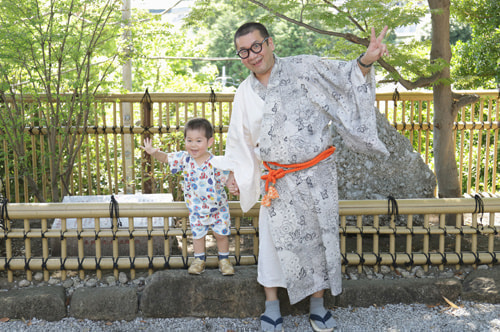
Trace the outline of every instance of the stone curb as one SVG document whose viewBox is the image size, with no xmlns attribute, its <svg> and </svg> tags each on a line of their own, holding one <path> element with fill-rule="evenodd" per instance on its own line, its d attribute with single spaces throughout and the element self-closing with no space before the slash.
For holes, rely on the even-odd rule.
<svg viewBox="0 0 500 332">
<path fill-rule="evenodd" d="M 35 318 L 50 321 L 56 321 L 68 316 L 83 319 L 111 321 L 120 320 L 131 320 L 137 317 L 163 318 L 172 317 L 222 317 L 233 318 L 258 317 L 264 310 L 264 293 L 261 286 L 256 282 L 257 270 L 255 266 L 237 266 L 235 276 L 222 276 L 216 269 L 209 269 L 199 276 L 188 275 L 186 270 L 165 270 L 154 273 L 149 279 L 142 292 L 137 292 L 136 288 L 119 286 L 107 287 L 80 287 L 68 298 L 62 286 L 41 286 L 0 292 L 0 317 L 7 317 L 13 319 L 28 319 Z M 327 291 L 325 297 L 325 306 L 330 307 L 366 307 L 374 305 L 422 303 L 431 305 L 446 304 L 445 296 L 449 301 L 464 300 L 491 303 L 500 303 L 500 265 L 492 269 L 472 271 L 464 280 L 453 278 L 425 278 L 372 280 L 364 279 L 343 281 L 343 293 L 335 298 Z M 308 300 L 304 300 L 293 306 L 290 305 L 285 290 L 280 289 L 281 310 L 283 315 L 308 313 Z"/>
</svg>

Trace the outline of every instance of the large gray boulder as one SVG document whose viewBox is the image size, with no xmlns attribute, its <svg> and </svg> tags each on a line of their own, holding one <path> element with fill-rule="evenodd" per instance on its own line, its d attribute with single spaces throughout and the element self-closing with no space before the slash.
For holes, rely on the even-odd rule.
<svg viewBox="0 0 500 332">
<path fill-rule="evenodd" d="M 409 140 L 395 129 L 377 109 L 376 111 L 377 125 L 379 138 L 386 146 L 391 155 L 387 158 L 372 154 L 368 155 L 354 152 L 346 148 L 341 137 L 335 133 L 334 138 L 334 145 L 337 149 L 335 153 L 338 170 L 339 199 L 344 200 L 385 199 L 390 195 L 396 199 L 413 198 L 433 198 L 436 185 L 436 179 L 434 174 L 424 162 L 420 154 L 414 151 Z"/>
</svg>

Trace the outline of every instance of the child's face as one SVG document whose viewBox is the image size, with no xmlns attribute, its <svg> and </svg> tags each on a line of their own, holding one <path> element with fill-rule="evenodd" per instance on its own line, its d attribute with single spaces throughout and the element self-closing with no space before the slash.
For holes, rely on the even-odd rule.
<svg viewBox="0 0 500 332">
<path fill-rule="evenodd" d="M 204 130 L 194 129 L 196 130 L 187 130 L 185 140 L 185 146 L 188 153 L 195 159 L 203 157 L 208 151 L 208 149 L 213 143 L 213 137 L 209 139 L 206 138 Z"/>
</svg>

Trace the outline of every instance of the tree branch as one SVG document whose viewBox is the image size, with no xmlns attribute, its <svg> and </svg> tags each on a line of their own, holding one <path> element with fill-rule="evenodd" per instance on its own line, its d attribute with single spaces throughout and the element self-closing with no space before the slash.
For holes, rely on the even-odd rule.
<svg viewBox="0 0 500 332">
<path fill-rule="evenodd" d="M 352 23 L 360 30 L 364 32 L 366 32 L 366 31 L 349 12 L 346 12 L 347 16 Z M 332 7 L 340 13 L 344 13 L 333 3 L 331 1 L 325 0 L 324 1 L 324 2 Z"/>
<path fill-rule="evenodd" d="M 361 38 L 353 34 L 349 33 L 341 33 L 325 30 L 319 29 L 312 26 L 303 22 L 299 21 L 284 15 L 258 1 L 252 0 L 248 0 L 252 3 L 259 6 L 269 12 L 276 16 L 296 25 L 301 26 L 314 32 L 319 33 L 325 35 L 333 36 L 343 38 L 353 43 L 363 45 L 367 47 L 369 44 L 369 40 L 365 38 Z"/>
<path fill-rule="evenodd" d="M 303 27 L 317 33 L 342 38 L 355 44 L 361 45 L 368 47 L 370 41 L 366 38 L 362 38 L 350 33 L 341 33 L 319 29 L 308 24 L 294 19 L 283 14 L 267 6 L 259 1 L 253 0 L 247 0 L 252 3 L 259 6 L 272 14 L 289 22 Z M 397 81 L 407 89 L 412 90 L 421 87 L 426 87 L 433 83 L 441 74 L 438 72 L 428 77 L 421 77 L 412 82 L 403 78 L 397 69 L 381 58 L 377 61 L 381 66 L 389 72 L 397 74 L 398 78 Z M 354 22 L 352 17 L 351 21 L 363 32 L 365 30 L 355 22 Z M 328 5 L 331 2 L 324 0 Z M 333 7 L 339 11 L 340 9 Z"/>
<path fill-rule="evenodd" d="M 467 105 L 474 103 L 478 101 L 480 97 L 476 94 L 461 94 L 453 92 L 452 91 L 453 104 L 453 108 L 457 110 Z"/>
</svg>

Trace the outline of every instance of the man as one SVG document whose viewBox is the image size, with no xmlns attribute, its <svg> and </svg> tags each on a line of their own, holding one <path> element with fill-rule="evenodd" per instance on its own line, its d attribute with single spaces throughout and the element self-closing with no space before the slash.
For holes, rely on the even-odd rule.
<svg viewBox="0 0 500 332">
<path fill-rule="evenodd" d="M 332 331 L 337 324 L 323 304 L 324 289 L 330 289 L 334 296 L 341 293 L 341 259 L 339 247 L 337 178 L 332 143 L 331 125 L 335 127 L 349 147 L 356 151 L 388 155 L 386 148 L 378 138 L 375 123 L 375 82 L 372 64 L 388 51 L 382 42 L 387 26 L 377 38 L 373 28 L 369 47 L 359 58 L 348 62 L 323 60 L 318 57 L 305 55 L 285 58 L 280 58 L 273 54 L 276 45 L 263 24 L 250 22 L 241 26 L 235 33 L 234 40 L 238 56 L 251 73 L 237 90 L 227 139 L 225 156 L 213 162 L 216 167 L 232 170 L 227 186 L 232 194 L 240 194 L 241 208 L 246 212 L 258 201 L 261 191 L 264 195 L 259 217 L 259 237 L 258 282 L 264 286 L 267 307 L 261 318 L 262 329 L 266 331 L 282 331 L 282 321 L 277 293 L 278 287 L 286 288 L 292 305 L 310 295 L 310 321 L 314 331 Z"/>
</svg>

